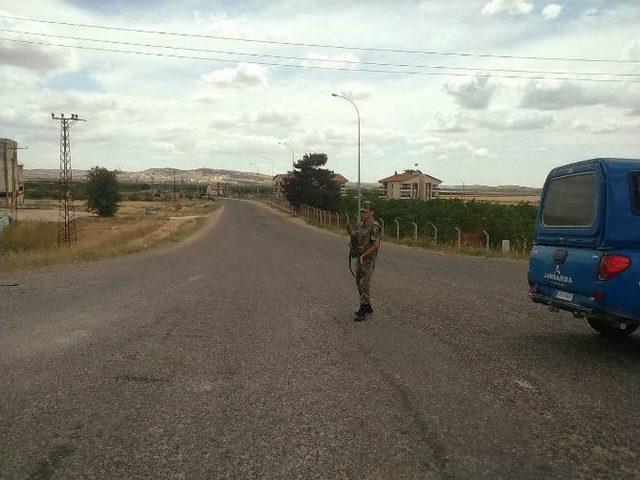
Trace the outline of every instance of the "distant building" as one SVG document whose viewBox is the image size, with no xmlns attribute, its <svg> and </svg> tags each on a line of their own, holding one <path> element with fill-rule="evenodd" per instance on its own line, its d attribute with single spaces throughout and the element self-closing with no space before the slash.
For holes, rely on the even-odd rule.
<svg viewBox="0 0 640 480">
<path fill-rule="evenodd" d="M 379 180 L 380 185 L 379 188 L 380 197 L 388 199 L 407 199 L 428 200 L 437 197 L 437 190 L 443 181 L 429 175 L 423 173 L 419 170 L 406 170 L 399 174 L 396 171 L 392 176 Z"/>
<path fill-rule="evenodd" d="M 272 180 L 274 192 L 274 195 L 279 196 L 283 196 L 283 185 L 286 181 L 291 175 L 290 171 L 289 173 L 285 174 L 278 174 L 273 177 Z M 342 195 L 346 194 L 348 180 L 340 174 L 335 174 L 333 178 L 334 182 L 340 186 L 340 190 Z"/>
<path fill-rule="evenodd" d="M 8 208 L 12 209 L 24 202 L 24 192 L 23 165 L 19 164 L 17 156 L 18 147 L 15 141 L 8 139 L 0 139 L 0 154 L 2 157 L 0 160 L 0 208 Z"/>
<path fill-rule="evenodd" d="M 340 191 L 342 196 L 346 195 L 348 179 L 343 176 L 340 174 L 335 174 L 334 179 L 333 177 L 334 182 L 340 185 Z"/>
</svg>

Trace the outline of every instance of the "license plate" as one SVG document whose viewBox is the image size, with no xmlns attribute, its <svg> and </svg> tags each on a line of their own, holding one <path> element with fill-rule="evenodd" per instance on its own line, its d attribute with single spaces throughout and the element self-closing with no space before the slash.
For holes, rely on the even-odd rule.
<svg viewBox="0 0 640 480">
<path fill-rule="evenodd" d="M 562 291 L 558 291 L 556 295 L 556 298 L 567 301 L 572 301 L 574 296 L 572 293 L 570 293 Z"/>
</svg>

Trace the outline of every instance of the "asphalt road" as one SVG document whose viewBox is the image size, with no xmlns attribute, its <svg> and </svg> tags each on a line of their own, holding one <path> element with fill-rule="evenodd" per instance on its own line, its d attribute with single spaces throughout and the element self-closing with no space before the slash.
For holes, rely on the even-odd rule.
<svg viewBox="0 0 640 480">
<path fill-rule="evenodd" d="M 373 282 L 374 315 L 361 324 L 352 321 L 357 302 L 354 284 L 346 266 L 346 239 L 301 224 L 269 209 L 242 201 L 226 201 L 215 222 L 192 241 L 167 250 L 45 270 L 0 275 L 1 284 L 18 283 L 17 287 L 0 287 L 0 477 L 4 479 L 99 479 L 294 478 L 640 478 L 640 337 L 637 333 L 622 343 L 605 340 L 568 315 L 554 315 L 528 301 L 525 263 L 430 253 L 387 244 L 382 247 Z"/>
</svg>

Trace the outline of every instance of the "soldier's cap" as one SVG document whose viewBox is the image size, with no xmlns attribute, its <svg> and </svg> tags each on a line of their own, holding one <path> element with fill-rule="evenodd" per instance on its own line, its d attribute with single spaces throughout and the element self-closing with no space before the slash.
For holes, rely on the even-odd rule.
<svg viewBox="0 0 640 480">
<path fill-rule="evenodd" d="M 368 201 L 363 201 L 361 205 L 361 210 L 367 209 L 365 210 L 373 211 L 373 206 L 372 202 Z"/>
</svg>

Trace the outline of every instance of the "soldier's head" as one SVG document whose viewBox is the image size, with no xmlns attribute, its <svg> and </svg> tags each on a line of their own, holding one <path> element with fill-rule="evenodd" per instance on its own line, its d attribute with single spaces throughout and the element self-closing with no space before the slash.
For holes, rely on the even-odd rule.
<svg viewBox="0 0 640 480">
<path fill-rule="evenodd" d="M 374 209 L 372 203 L 369 201 L 364 201 L 361 205 L 361 209 L 360 213 L 362 221 L 371 220 L 373 217 L 374 213 Z"/>
</svg>

